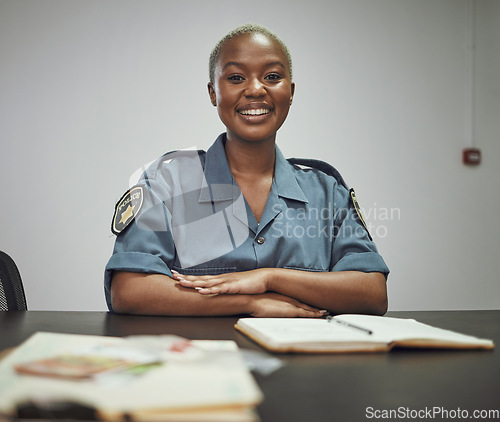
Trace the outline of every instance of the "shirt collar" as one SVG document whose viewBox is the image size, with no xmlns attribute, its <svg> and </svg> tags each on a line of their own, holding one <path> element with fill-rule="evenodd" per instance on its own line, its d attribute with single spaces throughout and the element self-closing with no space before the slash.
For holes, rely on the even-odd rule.
<svg viewBox="0 0 500 422">
<path fill-rule="evenodd" d="M 226 133 L 222 133 L 208 150 L 206 154 L 204 172 L 205 177 L 199 199 L 202 202 L 232 200 L 236 198 L 241 194 L 237 185 L 231 173 L 225 152 Z M 307 198 L 298 183 L 291 166 L 285 158 L 277 146 L 275 148 L 276 153 L 274 183 L 277 191 L 278 196 L 306 203 L 308 202 Z"/>
<path fill-rule="evenodd" d="M 223 201 L 236 199 L 239 195 L 239 189 L 231 173 L 225 152 L 225 144 L 226 134 L 224 133 L 218 137 L 214 143 L 208 150 L 205 156 L 204 177 L 202 188 L 200 193 L 199 202 Z"/>
<path fill-rule="evenodd" d="M 292 167 L 290 163 L 285 158 L 278 147 L 276 145 L 275 177 L 275 182 L 277 190 L 277 194 L 281 197 L 307 203 L 308 201 L 306 196 L 298 183 Z"/>
</svg>

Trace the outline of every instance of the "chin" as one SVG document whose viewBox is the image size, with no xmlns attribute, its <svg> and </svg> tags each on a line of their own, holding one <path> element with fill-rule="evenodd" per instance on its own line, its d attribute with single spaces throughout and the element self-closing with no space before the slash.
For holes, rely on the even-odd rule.
<svg viewBox="0 0 500 422">
<path fill-rule="evenodd" d="M 241 141 L 249 143 L 262 143 L 266 142 L 270 140 L 274 140 L 276 137 L 276 133 L 265 135 L 242 135 L 234 134 L 233 132 L 233 139 L 235 138 Z"/>
<path fill-rule="evenodd" d="M 276 138 L 277 130 L 270 130 L 264 131 L 256 128 L 256 130 L 244 130 L 236 131 L 228 129 L 228 135 L 233 138 L 248 142 L 265 142 L 270 140 L 270 139 L 274 140 Z"/>
</svg>

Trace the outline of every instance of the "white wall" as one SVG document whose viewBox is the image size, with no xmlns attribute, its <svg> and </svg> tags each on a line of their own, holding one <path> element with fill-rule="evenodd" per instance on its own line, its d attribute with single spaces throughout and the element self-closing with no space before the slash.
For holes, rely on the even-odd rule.
<svg viewBox="0 0 500 422">
<path fill-rule="evenodd" d="M 105 310 L 101 276 L 114 242 L 109 229 L 115 202 L 128 186 L 128 177 L 137 167 L 168 150 L 195 145 L 206 149 L 223 129 L 207 96 L 207 58 L 214 43 L 236 25 L 250 21 L 270 26 L 289 44 L 294 60 L 296 95 L 289 118 L 277 137 L 284 155 L 323 158 L 336 166 L 356 191 L 380 250 L 392 270 L 389 280 L 390 310 L 500 308 L 500 232 L 497 213 L 500 208 L 498 161 L 500 157 L 500 1 L 476 0 L 474 137 L 471 141 L 467 129 L 468 93 L 467 0 L 376 0 L 242 1 L 79 0 L 0 0 L 0 178 L 2 182 L 0 209 L 0 248 L 13 256 L 22 272 L 30 310 Z M 483 163 L 475 169 L 461 165 L 461 150 L 472 143 L 483 150 Z"/>
</svg>

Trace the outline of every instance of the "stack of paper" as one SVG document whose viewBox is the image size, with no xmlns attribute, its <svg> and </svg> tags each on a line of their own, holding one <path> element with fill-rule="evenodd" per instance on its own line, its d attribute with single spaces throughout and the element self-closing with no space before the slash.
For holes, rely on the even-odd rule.
<svg viewBox="0 0 500 422">
<path fill-rule="evenodd" d="M 125 414 L 133 420 L 194 421 L 258 421 L 254 408 L 262 399 L 262 394 L 242 359 L 235 342 L 203 340 L 172 344 L 171 339 L 157 337 L 123 338 L 38 332 L 0 362 L 0 414 L 15 415 L 17 406 L 28 401 L 64 401 L 83 404 L 95 408 L 102 420 L 122 420 Z"/>
</svg>

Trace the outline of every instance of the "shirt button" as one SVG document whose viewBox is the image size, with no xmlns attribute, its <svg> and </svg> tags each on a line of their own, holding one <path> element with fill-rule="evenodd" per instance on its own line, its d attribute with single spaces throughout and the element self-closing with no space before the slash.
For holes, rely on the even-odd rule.
<svg viewBox="0 0 500 422">
<path fill-rule="evenodd" d="M 257 241 L 258 244 L 263 244 L 265 241 L 264 237 L 258 237 L 256 241 Z"/>
</svg>

